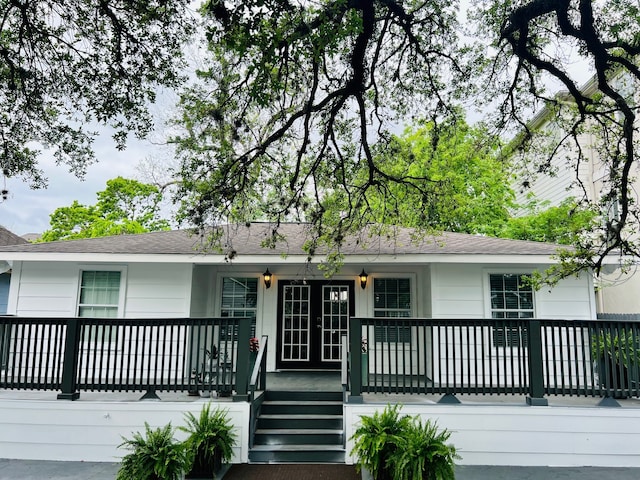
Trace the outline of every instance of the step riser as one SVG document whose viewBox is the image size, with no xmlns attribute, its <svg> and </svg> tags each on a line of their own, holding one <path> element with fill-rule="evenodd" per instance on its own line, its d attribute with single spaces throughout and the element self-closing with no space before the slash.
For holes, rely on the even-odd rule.
<svg viewBox="0 0 640 480">
<path fill-rule="evenodd" d="M 338 445 L 342 445 L 344 436 L 341 434 L 293 434 L 256 434 L 254 440 L 256 445 Z"/>
<path fill-rule="evenodd" d="M 262 451 L 258 452 L 249 452 L 249 461 L 255 463 L 345 463 L 345 456 L 344 452 L 319 452 L 315 451 L 311 452 L 289 452 Z"/>
<path fill-rule="evenodd" d="M 301 419 L 293 418 L 281 419 L 259 418 L 257 426 L 258 429 L 290 429 L 294 430 L 305 429 L 330 429 L 332 430 L 343 429 L 343 423 L 342 418 L 331 419 L 315 418 Z"/>
<path fill-rule="evenodd" d="M 343 396 L 341 392 L 308 392 L 310 391 L 300 392 L 272 391 L 267 391 L 265 394 L 265 400 L 272 401 L 335 401 L 339 402 L 343 401 Z"/>
<path fill-rule="evenodd" d="M 291 415 L 343 415 L 343 409 L 342 405 L 325 405 L 321 404 L 305 405 L 303 404 L 297 405 L 269 404 L 264 402 L 261 409 L 261 414 L 280 415 L 284 414 Z"/>
</svg>

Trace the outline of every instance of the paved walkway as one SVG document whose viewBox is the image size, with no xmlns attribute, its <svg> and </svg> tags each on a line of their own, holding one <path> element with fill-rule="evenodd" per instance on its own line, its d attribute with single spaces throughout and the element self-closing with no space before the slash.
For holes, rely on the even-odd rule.
<svg viewBox="0 0 640 480">
<path fill-rule="evenodd" d="M 636 480 L 640 478 L 640 468 L 565 467 L 509 467 L 487 466 L 458 466 L 456 470 L 456 480 L 600 480 L 604 478 L 620 480 Z M 0 459 L 0 480 L 114 480 L 118 467 L 118 463 L 68 462 L 18 460 Z M 243 480 L 274 478 L 259 469 L 272 469 L 274 473 L 282 468 L 277 465 L 251 465 L 257 476 L 247 477 Z M 310 465 L 305 475 L 299 475 L 295 480 L 315 480 L 326 479 L 326 476 L 319 476 L 319 470 Z M 298 475 L 302 467 L 297 465 Z"/>
</svg>

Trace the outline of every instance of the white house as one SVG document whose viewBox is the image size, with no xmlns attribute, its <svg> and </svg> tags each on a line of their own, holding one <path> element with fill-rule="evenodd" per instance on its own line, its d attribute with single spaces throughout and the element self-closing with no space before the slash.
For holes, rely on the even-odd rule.
<svg viewBox="0 0 640 480">
<path fill-rule="evenodd" d="M 183 230 L 70 241 L 0 247 L 0 256 L 13 266 L 5 329 L 5 371 L 0 373 L 0 455 L 10 458 L 111 461 L 118 457 L 121 436 L 142 429 L 145 420 L 154 425 L 180 421 L 183 411 L 198 411 L 203 400 L 186 401 L 187 395 L 154 403 L 108 398 L 107 392 L 91 400 L 72 402 L 21 394 L 11 363 L 26 358 L 30 368 L 51 358 L 41 354 L 35 360 L 27 354 L 43 346 L 54 349 L 52 341 L 29 341 L 41 332 L 31 319 L 43 319 L 42 325 L 55 323 L 55 319 L 96 318 L 95 322 L 111 322 L 99 335 L 110 345 L 105 366 L 127 362 L 117 351 L 132 344 L 110 343 L 108 329 L 136 320 L 147 325 L 167 319 L 250 318 L 257 337 L 268 337 L 267 372 L 344 371 L 347 346 L 343 343 L 352 325 L 362 322 L 368 357 L 358 355 L 361 339 L 351 336 L 350 392 L 338 406 L 341 427 L 335 445 L 319 444 L 316 453 L 336 448 L 341 458 L 350 463 L 351 436 L 361 414 L 369 414 L 395 398 L 374 393 L 358 404 L 357 362 L 363 363 L 362 392 L 409 380 L 406 391 L 417 400 L 408 404 L 406 412 L 438 419 L 441 426 L 454 430 L 452 439 L 461 450 L 466 464 L 539 465 L 640 465 L 632 447 L 640 438 L 640 417 L 633 410 L 546 406 L 540 403 L 444 405 L 427 400 L 426 393 L 456 393 L 529 394 L 546 386 L 534 384 L 532 367 L 559 393 L 599 395 L 598 386 L 585 383 L 590 372 L 588 323 L 597 317 L 593 278 L 590 272 L 563 280 L 554 287 L 533 291 L 522 277 L 553 264 L 556 245 L 448 233 L 412 240 L 412 230 L 397 228 L 394 235 L 349 237 L 342 248 L 344 263 L 337 274 L 326 278 L 320 268 L 326 252 L 319 251 L 311 258 L 301 250 L 310 233 L 307 224 L 286 224 L 279 227 L 284 239 L 271 249 L 261 244 L 271 234 L 272 224 L 257 223 L 226 227 L 221 253 L 202 250 L 200 239 Z M 265 393 L 248 402 L 220 398 L 236 425 L 239 441 L 233 462 L 271 461 L 256 439 L 255 416 L 267 403 Z M 156 359 L 154 369 L 177 351 L 164 349 L 156 336 L 143 356 Z M 545 319 L 545 351 L 527 351 Z M 16 341 L 14 328 L 24 317 L 24 340 Z M 602 427 L 617 421 L 615 430 Z M 474 390 L 470 384 L 472 380 L 482 385 Z"/>
<path fill-rule="evenodd" d="M 307 227 L 302 224 L 283 224 L 280 232 L 287 238 L 272 249 L 260 246 L 272 228 L 270 224 L 230 227 L 224 249 L 234 255 L 202 251 L 199 239 L 184 231 L 175 231 L 4 247 L 0 251 L 3 258 L 13 263 L 13 274 L 7 313 L 24 317 L 68 317 L 171 318 L 221 316 L 254 318 L 256 336 L 268 335 L 271 343 L 267 369 L 339 369 L 341 335 L 346 334 L 348 317 L 410 317 L 433 318 L 533 318 L 594 319 L 597 313 L 590 274 L 564 280 L 554 288 L 534 292 L 518 279 L 534 271 L 549 267 L 557 246 L 450 233 L 413 242 L 408 229 L 398 229 L 395 238 L 353 238 L 343 247 L 344 263 L 339 274 L 327 279 L 318 268 L 323 259 L 321 251 L 310 260 L 301 247 L 307 239 Z M 271 273 L 270 283 L 265 282 L 266 271 Z M 360 281 L 360 273 L 366 272 L 366 279 Z"/>
</svg>

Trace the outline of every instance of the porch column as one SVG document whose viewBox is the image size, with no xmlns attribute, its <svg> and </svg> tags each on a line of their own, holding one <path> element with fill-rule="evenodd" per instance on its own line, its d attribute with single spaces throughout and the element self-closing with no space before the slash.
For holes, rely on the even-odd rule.
<svg viewBox="0 0 640 480">
<path fill-rule="evenodd" d="M 236 386 L 235 384 L 236 393 L 233 398 L 234 401 L 248 401 L 249 397 L 248 392 L 249 374 L 250 376 L 249 367 L 250 363 L 249 360 L 250 352 L 251 318 L 241 318 L 238 324 L 238 355 L 236 363 Z"/>
<path fill-rule="evenodd" d="M 544 396 L 543 365 L 542 345 L 541 324 L 540 320 L 530 320 L 527 326 L 528 332 L 529 368 L 529 395 L 526 399 L 527 404 L 533 406 L 548 406 L 548 401 Z"/>
<path fill-rule="evenodd" d="M 77 372 L 80 329 L 80 319 L 76 318 L 68 318 L 67 325 L 64 352 L 63 369 L 62 374 L 61 393 L 57 395 L 57 399 L 68 400 L 74 400 L 78 399 L 80 394 L 77 391 L 77 380 L 76 376 Z"/>
<path fill-rule="evenodd" d="M 351 318 L 349 321 L 349 342 L 350 348 L 348 365 L 350 382 L 350 394 L 348 400 L 349 403 L 362 403 L 362 367 L 361 369 L 362 359 L 361 351 L 362 343 L 362 326 L 360 318 Z"/>
</svg>

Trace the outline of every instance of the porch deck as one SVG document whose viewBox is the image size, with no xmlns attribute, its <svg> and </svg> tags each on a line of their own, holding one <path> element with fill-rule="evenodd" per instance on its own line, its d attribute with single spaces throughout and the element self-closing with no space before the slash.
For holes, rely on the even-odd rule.
<svg viewBox="0 0 640 480">
<path fill-rule="evenodd" d="M 343 387 L 341 383 L 341 373 L 336 371 L 281 371 L 266 373 L 266 389 L 277 391 L 341 391 Z M 218 397 L 215 393 L 209 397 L 205 396 L 193 396 L 183 392 L 159 392 L 157 400 L 143 400 L 141 392 L 90 392 L 84 392 L 76 402 L 108 401 L 117 402 L 153 401 L 168 402 L 198 402 L 204 399 L 222 403 L 233 402 L 233 397 Z M 435 394 L 362 393 L 363 404 L 419 404 L 432 405 L 440 403 L 444 395 Z M 527 395 L 509 394 L 500 395 L 456 394 L 457 400 L 466 405 L 527 405 Z M 601 407 L 602 397 L 568 395 L 546 395 L 549 406 L 576 407 Z M 39 390 L 8 390 L 0 389 L 0 399 L 25 400 L 56 400 L 58 392 Z M 621 408 L 640 408 L 640 397 L 617 398 L 616 400 Z"/>
</svg>

